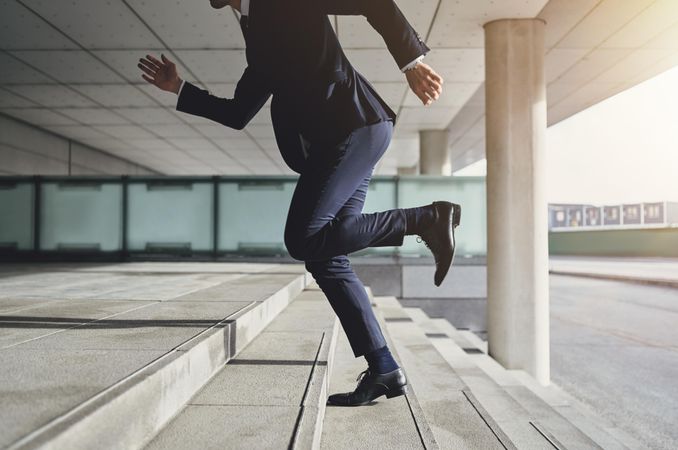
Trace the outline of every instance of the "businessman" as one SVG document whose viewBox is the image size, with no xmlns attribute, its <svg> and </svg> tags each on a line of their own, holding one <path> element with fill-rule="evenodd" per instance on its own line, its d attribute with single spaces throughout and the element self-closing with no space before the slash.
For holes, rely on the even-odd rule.
<svg viewBox="0 0 678 450">
<path fill-rule="evenodd" d="M 440 286 L 454 258 L 454 230 L 460 219 L 460 205 L 440 200 L 420 207 L 396 209 L 368 214 L 361 213 L 369 184 L 375 166 L 389 145 L 396 116 L 365 78 L 355 70 L 345 55 L 331 26 L 328 15 L 362 15 L 383 38 L 399 69 L 403 71 L 411 89 L 426 106 L 437 100 L 442 91 L 443 79 L 421 59 L 430 50 L 407 21 L 393 0 L 210 0 L 211 6 L 218 9 L 229 5 L 240 12 L 240 24 L 245 39 L 247 64 L 231 99 L 217 97 L 178 76 L 175 64 L 162 54 L 160 59 L 147 55 L 138 61 L 143 78 L 161 89 L 179 94 L 176 110 L 210 119 L 234 129 L 243 129 L 271 96 L 271 116 L 277 145 L 286 164 L 299 175 L 286 220 L 284 241 L 290 256 L 303 262 L 326 296 L 341 322 L 356 357 L 364 356 L 369 367 L 358 376 L 359 383 L 354 391 L 330 395 L 327 403 L 344 406 L 364 405 L 381 396 L 390 398 L 407 393 L 407 379 L 388 349 L 363 285 L 352 269 L 347 254 L 369 247 L 402 245 L 405 235 L 418 235 L 433 254 L 436 266 L 434 284 Z"/>
</svg>

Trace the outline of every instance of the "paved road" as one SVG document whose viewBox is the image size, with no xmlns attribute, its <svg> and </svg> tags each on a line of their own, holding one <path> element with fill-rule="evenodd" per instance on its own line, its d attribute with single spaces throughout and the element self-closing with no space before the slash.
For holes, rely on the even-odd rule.
<svg viewBox="0 0 678 450">
<path fill-rule="evenodd" d="M 624 278 L 678 287 L 678 260 L 670 258 L 635 258 L 593 257 L 574 257 L 552 256 L 549 261 L 550 271 L 562 274 L 585 274 L 596 277 Z"/>
<path fill-rule="evenodd" d="M 678 449 L 678 338 L 678 289 L 563 276 L 551 276 L 551 368 L 553 381 L 589 406 L 599 414 L 611 420 L 654 449 Z"/>
</svg>

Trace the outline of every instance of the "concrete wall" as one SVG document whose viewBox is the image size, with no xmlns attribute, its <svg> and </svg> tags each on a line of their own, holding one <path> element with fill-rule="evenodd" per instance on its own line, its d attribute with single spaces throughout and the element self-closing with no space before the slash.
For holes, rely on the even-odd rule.
<svg viewBox="0 0 678 450">
<path fill-rule="evenodd" d="M 636 229 L 553 232 L 549 233 L 549 249 L 551 255 L 611 256 L 637 256 L 660 257 L 678 257 L 678 227 L 676 228 Z"/>
<path fill-rule="evenodd" d="M 5 115 L 0 114 L 0 175 L 134 175 L 155 174 L 152 170 L 132 162 L 62 137 L 47 131 L 17 120 Z"/>
<path fill-rule="evenodd" d="M 366 257 L 351 257 L 352 266 L 364 284 L 370 287 L 375 295 L 397 296 L 402 306 L 422 308 L 430 317 L 445 318 L 457 328 L 469 329 L 485 339 L 486 333 L 486 315 L 487 301 L 486 296 L 487 272 L 484 258 L 456 258 L 454 264 L 441 287 L 434 287 L 433 280 L 435 266 L 432 258 L 412 258 L 402 257 L 398 259 Z"/>
</svg>

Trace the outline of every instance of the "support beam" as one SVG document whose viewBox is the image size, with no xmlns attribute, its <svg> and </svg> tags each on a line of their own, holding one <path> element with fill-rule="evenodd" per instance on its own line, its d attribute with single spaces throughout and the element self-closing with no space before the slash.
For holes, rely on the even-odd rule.
<svg viewBox="0 0 678 450">
<path fill-rule="evenodd" d="M 486 99 L 488 246 L 488 305 L 487 314 L 489 354 L 506 368 L 525 370 L 546 386 L 550 381 L 547 205 L 545 194 L 545 139 L 547 123 L 546 93 L 544 69 L 544 22 L 539 19 L 504 19 L 485 24 Z"/>
<path fill-rule="evenodd" d="M 420 130 L 419 134 L 420 138 L 420 171 L 422 175 L 451 175 L 452 171 L 451 162 L 451 156 L 448 147 L 448 130 Z"/>
<path fill-rule="evenodd" d="M 416 164 L 410 167 L 398 167 L 397 170 L 397 174 L 400 175 L 418 175 L 420 174 L 419 167 L 419 163 Z"/>
</svg>

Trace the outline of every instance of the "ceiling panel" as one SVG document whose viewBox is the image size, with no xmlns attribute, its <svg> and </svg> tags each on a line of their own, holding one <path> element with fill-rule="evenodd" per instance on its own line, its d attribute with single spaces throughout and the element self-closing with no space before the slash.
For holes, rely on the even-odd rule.
<svg viewBox="0 0 678 450">
<path fill-rule="evenodd" d="M 603 0 L 572 29 L 569 34 L 558 43 L 558 47 L 565 48 L 593 48 L 603 44 L 603 42 L 631 21 L 640 13 L 653 3 L 654 0 Z"/>
<path fill-rule="evenodd" d="M 0 111 L 5 114 L 38 126 L 55 125 L 79 125 L 76 121 L 45 108 L 5 108 Z"/>
<path fill-rule="evenodd" d="M 239 139 L 245 138 L 243 131 L 230 128 L 224 125 L 215 122 L 208 119 L 202 118 L 188 114 L 177 112 L 178 115 L 192 123 L 195 129 L 199 131 L 203 136 L 216 139 L 234 138 Z"/>
<path fill-rule="evenodd" d="M 169 47 L 175 49 L 244 48 L 245 44 L 239 24 L 230 7 L 216 10 L 211 7 L 207 1 L 180 1 L 168 2 L 164 0 L 128 0 L 129 4 Z"/>
<path fill-rule="evenodd" d="M 214 143 L 221 148 L 227 150 L 235 149 L 244 150 L 255 150 L 259 148 L 256 142 L 242 134 L 237 138 L 217 138 L 213 139 Z"/>
<path fill-rule="evenodd" d="M 36 83 L 52 83 L 55 81 L 44 75 L 39 71 L 34 69 L 9 53 L 0 50 L 0 67 L 3 67 L 0 71 L 0 83 L 4 86 L 13 84 Z"/>
<path fill-rule="evenodd" d="M 127 84 L 80 84 L 72 86 L 74 89 L 102 105 L 108 107 L 132 107 L 157 106 L 158 102 L 141 92 L 138 87 Z M 171 94 L 175 101 L 176 103 L 176 95 Z M 153 86 L 154 90 L 158 91 L 160 90 Z"/>
<path fill-rule="evenodd" d="M 274 139 L 261 138 L 257 138 L 256 141 L 258 145 L 266 151 L 272 152 L 279 153 L 279 151 L 276 140 Z"/>
<path fill-rule="evenodd" d="M 134 148 L 127 143 L 114 138 L 106 137 L 102 138 L 82 138 L 79 140 L 83 143 L 99 149 L 105 149 L 114 152 L 117 154 L 121 154 L 126 156 L 143 157 L 144 154 L 137 149 Z"/>
<path fill-rule="evenodd" d="M 432 28 L 428 46 L 443 47 L 473 47 L 482 48 L 484 44 L 484 37 L 483 24 L 496 19 L 509 18 L 535 17 L 547 2 L 546 0 L 499 1 L 492 0 L 442 0 L 436 19 Z"/>
<path fill-rule="evenodd" d="M 371 83 L 377 92 L 392 109 L 397 110 L 402 101 L 406 91 L 409 87 L 405 80 L 404 76 L 400 82 L 391 82 L 385 83 L 379 82 Z"/>
<path fill-rule="evenodd" d="M 678 52 L 676 52 L 665 58 L 653 65 L 645 68 L 636 76 L 631 79 L 626 81 L 625 86 L 632 86 L 645 81 L 652 77 L 657 75 L 663 72 L 678 66 Z"/>
<path fill-rule="evenodd" d="M 145 128 L 152 132 L 169 139 L 178 138 L 201 138 L 201 135 L 195 129 L 188 125 L 180 124 L 173 124 L 169 125 L 165 124 L 154 125 L 150 124 L 145 126 Z"/>
<path fill-rule="evenodd" d="M 545 30 L 545 46 L 548 50 L 557 45 L 559 41 L 573 29 L 586 15 L 590 11 L 599 4 L 602 0 L 569 0 L 565 1 L 549 1 L 538 16 L 546 21 L 547 26 Z"/>
<path fill-rule="evenodd" d="M 29 99 L 42 106 L 57 107 L 95 107 L 96 104 L 82 95 L 67 86 L 55 84 L 49 84 L 47 85 L 22 85 L 10 86 L 6 88 L 17 94 Z"/>
<path fill-rule="evenodd" d="M 62 136 L 75 140 L 108 139 L 110 138 L 108 136 L 101 132 L 88 126 L 75 125 L 77 126 L 69 125 L 63 126 L 47 126 L 46 128 L 51 131 Z"/>
<path fill-rule="evenodd" d="M 111 83 L 122 82 L 122 79 L 94 57 L 85 51 L 66 50 L 52 50 L 50 51 L 12 51 L 11 53 L 30 65 L 64 83 Z"/>
<path fill-rule="evenodd" d="M 142 139 L 149 139 L 156 138 L 153 134 L 140 127 L 132 125 L 94 125 L 95 128 L 108 134 L 124 140 L 129 138 Z"/>
<path fill-rule="evenodd" d="M 394 59 L 386 49 L 347 49 L 345 53 L 347 57 L 358 72 L 365 76 L 371 83 L 386 82 L 403 82 L 405 77 L 398 67 Z"/>
<path fill-rule="evenodd" d="M 192 139 L 180 138 L 178 139 L 176 138 L 171 140 L 172 144 L 176 145 L 177 148 L 187 151 L 202 150 L 218 151 L 218 148 L 209 140 L 202 138 Z"/>
<path fill-rule="evenodd" d="M 78 48 L 75 44 L 58 31 L 15 0 L 0 0 L 0 34 L 0 41 L 4 49 L 68 49 Z"/>
<path fill-rule="evenodd" d="M 60 108 L 55 110 L 84 124 L 93 125 L 123 125 L 131 122 L 108 109 L 102 108 Z"/>
<path fill-rule="evenodd" d="M 380 48 L 384 46 L 384 41 L 380 34 L 370 25 L 365 16 L 337 16 L 338 28 L 338 34 L 341 43 L 344 48 L 348 48 L 357 47 L 361 48 L 368 47 L 375 47 Z M 437 6 L 438 0 L 398 0 L 397 5 L 414 29 L 424 38 L 425 37 Z"/>
<path fill-rule="evenodd" d="M 166 141 L 159 138 L 124 138 L 124 143 L 130 146 L 145 150 L 153 150 L 172 149 L 176 149 L 176 147 Z"/>
<path fill-rule="evenodd" d="M 38 106 L 32 101 L 15 94 L 8 89 L 10 88 L 0 88 L 0 108 L 19 107 L 33 107 Z"/>
<path fill-rule="evenodd" d="M 647 43 L 646 48 L 664 49 L 671 49 L 678 50 L 678 24 L 677 24 L 663 31 Z"/>
<path fill-rule="evenodd" d="M 131 122 L 141 125 L 158 124 L 164 124 L 168 125 L 181 123 L 180 119 L 170 112 L 163 108 L 110 108 L 110 110 L 124 117 Z"/>
<path fill-rule="evenodd" d="M 545 60 L 545 66 L 546 82 L 551 83 L 565 72 L 571 68 L 591 51 L 588 49 L 569 49 L 553 48 L 546 53 Z"/>
<path fill-rule="evenodd" d="M 445 107 L 429 106 L 427 107 L 417 108 L 403 107 L 398 120 L 403 124 L 414 124 L 418 125 L 420 129 L 442 129 L 446 127 L 452 119 L 460 107 L 455 108 L 453 107 Z"/>
<path fill-rule="evenodd" d="M 209 83 L 216 83 L 237 82 L 242 75 L 247 64 L 245 57 L 244 50 L 179 50 L 174 52 L 180 57 L 183 62 L 202 82 Z M 184 71 L 179 73 L 179 76 L 185 79 L 189 79 Z"/>
<path fill-rule="evenodd" d="M 579 84 L 575 84 L 556 82 L 549 85 L 547 91 L 547 103 L 550 107 L 556 104 L 564 99 L 573 92 L 577 90 L 580 85 Z"/>
<path fill-rule="evenodd" d="M 660 0 L 652 4 L 635 17 L 620 30 L 605 41 L 602 46 L 608 48 L 638 48 L 640 44 L 644 44 L 653 39 L 658 34 L 676 24 L 676 18 L 678 18 L 678 1 L 674 0 Z"/>
<path fill-rule="evenodd" d="M 62 1 L 40 0 L 22 0 L 42 17 L 50 22 L 73 38 L 86 48 L 130 48 L 159 47 L 159 42 L 137 17 L 126 7 L 125 2 L 105 0 L 71 0 L 66 2 Z"/>
<path fill-rule="evenodd" d="M 557 82 L 577 85 L 581 85 L 586 83 L 606 71 L 629 54 L 628 49 L 599 49 L 591 52 L 578 62 L 558 77 L 556 79 Z"/>
<path fill-rule="evenodd" d="M 641 72 L 644 68 L 652 66 L 673 53 L 673 50 L 657 49 L 640 49 L 633 52 L 595 79 L 595 83 L 608 83 L 621 84 Z"/>
</svg>

